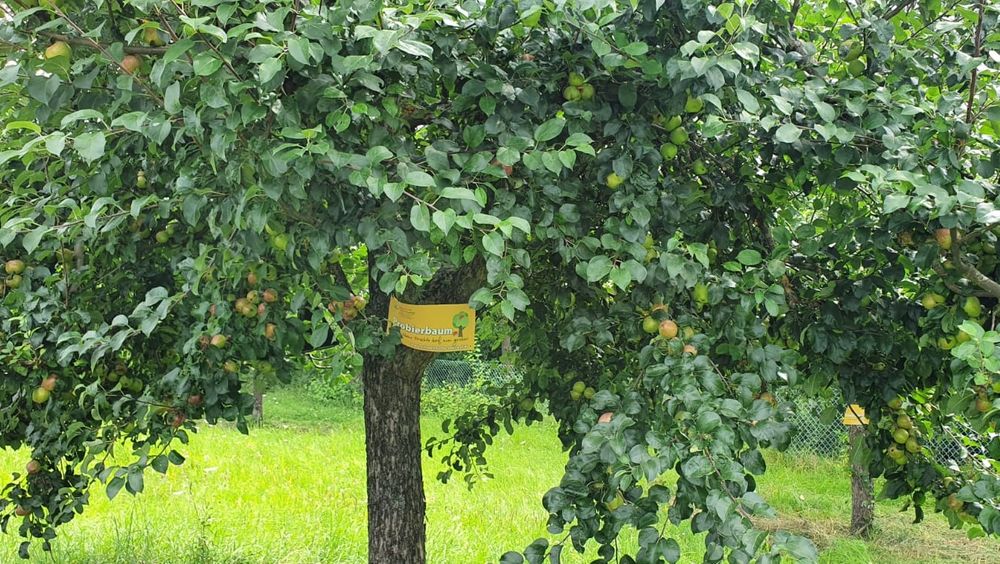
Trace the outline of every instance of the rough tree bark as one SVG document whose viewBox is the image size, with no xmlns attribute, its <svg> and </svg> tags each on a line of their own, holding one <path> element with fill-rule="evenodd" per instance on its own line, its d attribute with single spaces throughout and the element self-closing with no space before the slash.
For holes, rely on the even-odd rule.
<svg viewBox="0 0 1000 564">
<path fill-rule="evenodd" d="M 369 562 L 373 564 L 422 564 L 426 561 L 425 544 L 425 503 L 421 462 L 423 453 L 419 423 L 421 381 L 424 370 L 435 355 L 398 346 L 391 357 L 384 357 L 375 352 L 364 354 L 363 374 L 367 467 Z M 466 302 L 474 291 L 485 282 L 485 266 L 478 260 L 461 268 L 441 270 L 419 294 L 404 296 L 421 304 Z M 387 317 L 389 296 L 379 291 L 377 280 L 369 279 L 370 313 L 383 320 Z M 369 253 L 369 273 L 377 273 L 374 255 Z"/>
<path fill-rule="evenodd" d="M 849 436 L 851 448 L 852 503 L 851 524 L 850 528 L 851 534 L 864 538 L 869 538 L 873 531 L 874 509 L 874 487 L 865 465 L 855 460 L 855 454 L 864 438 L 866 431 L 863 425 L 849 426 Z"/>
</svg>

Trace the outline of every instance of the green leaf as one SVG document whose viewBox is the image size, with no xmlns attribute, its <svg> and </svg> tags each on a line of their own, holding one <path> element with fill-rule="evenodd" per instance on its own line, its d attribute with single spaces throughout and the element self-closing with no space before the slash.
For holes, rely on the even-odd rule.
<svg viewBox="0 0 1000 564">
<path fill-rule="evenodd" d="M 760 264 L 763 260 L 761 255 L 758 251 L 751 249 L 744 249 L 737 256 L 737 260 L 742 264 L 746 266 L 754 266 Z"/>
<path fill-rule="evenodd" d="M 430 187 L 435 185 L 434 177 L 425 172 L 417 170 L 418 171 L 412 171 L 406 174 L 404 180 L 408 185 L 422 187 Z"/>
<path fill-rule="evenodd" d="M 423 203 L 418 203 L 411 207 L 410 220 L 411 225 L 418 231 L 426 232 L 430 232 L 430 215 L 428 207 Z"/>
<path fill-rule="evenodd" d="M 287 44 L 288 52 L 292 59 L 303 65 L 308 65 L 310 62 L 309 40 L 303 37 L 292 37 L 288 39 Z"/>
<path fill-rule="evenodd" d="M 276 57 L 265 59 L 258 67 L 258 77 L 261 83 L 265 83 L 269 82 L 282 70 L 283 66 L 281 60 Z"/>
<path fill-rule="evenodd" d="M 22 240 L 22 244 L 26 252 L 30 254 L 35 250 L 43 237 L 45 235 L 52 229 L 46 226 L 38 226 L 25 235 Z"/>
<path fill-rule="evenodd" d="M 197 76 L 208 76 L 213 74 L 219 70 L 223 65 L 223 61 L 216 56 L 213 51 L 203 51 L 195 56 L 193 60 L 193 67 L 194 71 Z"/>
<path fill-rule="evenodd" d="M 179 99 L 180 97 L 180 86 L 179 82 L 174 82 L 166 88 L 164 96 L 164 107 L 167 112 L 171 114 L 175 114 L 181 111 L 181 107 Z"/>
<path fill-rule="evenodd" d="M 586 273 L 587 281 L 593 283 L 604 279 L 611 271 L 613 267 L 612 261 L 607 256 L 599 255 L 591 258 L 586 267 Z"/>
<path fill-rule="evenodd" d="M 793 143 L 797 141 L 801 135 L 802 132 L 800 128 L 793 124 L 787 123 L 779 127 L 775 133 L 775 139 L 780 142 L 785 143 Z"/>
<path fill-rule="evenodd" d="M 482 240 L 483 248 L 490 253 L 499 256 L 503 256 L 505 245 L 504 237 L 497 231 L 491 231 L 483 236 Z"/>
<path fill-rule="evenodd" d="M 566 119 L 558 117 L 548 120 L 537 127 L 534 133 L 534 138 L 536 142 L 541 143 L 551 140 L 560 135 L 566 123 Z"/>
<path fill-rule="evenodd" d="M 886 213 L 891 213 L 908 206 L 911 200 L 910 195 L 899 193 L 893 193 L 891 194 L 887 195 L 883 203 L 883 211 Z"/>
<path fill-rule="evenodd" d="M 104 133 L 99 131 L 80 134 L 74 138 L 74 148 L 86 162 L 90 163 L 104 156 L 106 140 Z"/>
</svg>

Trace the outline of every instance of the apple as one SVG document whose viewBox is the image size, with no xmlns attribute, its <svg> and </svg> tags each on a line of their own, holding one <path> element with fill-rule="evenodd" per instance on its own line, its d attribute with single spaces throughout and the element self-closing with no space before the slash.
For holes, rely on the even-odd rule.
<svg viewBox="0 0 1000 564">
<path fill-rule="evenodd" d="M 251 305 L 256 305 L 259 300 L 259 295 L 256 291 L 252 290 L 245 295 L 247 302 Z"/>
<path fill-rule="evenodd" d="M 898 428 L 893 431 L 892 436 L 894 441 L 899 444 L 905 444 L 910 437 L 909 433 L 906 429 Z"/>
<path fill-rule="evenodd" d="M 913 429 L 913 423 L 911 419 L 908 415 L 904 414 L 900 414 L 896 420 L 896 426 L 903 429 L 908 430 Z"/>
<path fill-rule="evenodd" d="M 976 398 L 975 406 L 976 410 L 980 413 L 985 413 L 991 409 L 992 405 L 987 398 L 980 396 Z"/>
<path fill-rule="evenodd" d="M 589 100 L 593 99 L 595 95 L 595 91 L 594 87 L 590 84 L 584 84 L 579 87 L 580 99 L 583 100 Z"/>
<path fill-rule="evenodd" d="M 940 248 L 944 250 L 949 250 L 952 245 L 952 238 L 950 229 L 944 228 L 940 228 L 935 230 L 934 236 Z"/>
<path fill-rule="evenodd" d="M 660 336 L 666 339 L 672 339 L 676 337 L 678 333 L 678 326 L 674 321 L 670 320 L 664 320 L 659 324 L 658 331 Z"/>
<path fill-rule="evenodd" d="M 757 398 L 768 403 L 773 406 L 777 405 L 777 401 L 775 397 L 772 393 L 768 392 L 762 392 Z"/>
<path fill-rule="evenodd" d="M 623 183 L 623 179 L 618 175 L 614 172 L 611 173 L 606 176 L 606 183 L 607 187 L 611 189 L 615 189 Z"/>
<path fill-rule="evenodd" d="M 41 384 L 41 388 L 45 389 L 51 392 L 55 389 L 58 377 L 54 374 L 52 374 L 45 378 Z"/>
<path fill-rule="evenodd" d="M 15 509 L 14 514 L 19 517 L 24 517 L 30 515 L 30 510 L 22 506 L 18 505 Z"/>
<path fill-rule="evenodd" d="M 210 317 L 215 317 L 217 312 L 217 308 L 216 304 L 211 304 L 208 309 L 209 318 Z"/>
<path fill-rule="evenodd" d="M 186 420 L 186 415 L 180 412 L 176 412 L 174 416 L 171 421 L 171 428 L 177 429 L 183 425 Z"/>
<path fill-rule="evenodd" d="M 26 266 L 22 260 L 14 259 L 5 262 L 4 266 L 4 270 L 6 274 L 14 275 L 18 275 L 24 273 Z"/>
<path fill-rule="evenodd" d="M 271 240 L 272 246 L 279 251 L 283 252 L 286 251 L 289 243 L 288 237 L 283 233 L 278 233 L 273 236 Z"/>
<path fill-rule="evenodd" d="M 574 391 L 578 392 L 582 394 L 586 388 L 586 384 L 582 381 L 576 381 L 572 387 L 572 391 Z"/>
<path fill-rule="evenodd" d="M 228 373 L 236 373 L 238 370 L 238 364 L 232 360 L 227 360 L 223 366 L 223 370 Z"/>
<path fill-rule="evenodd" d="M 122 60 L 120 64 L 121 68 L 130 74 L 134 74 L 141 66 L 141 59 L 137 56 L 129 54 L 125 56 Z"/>
<path fill-rule="evenodd" d="M 224 335 L 218 334 L 211 337 L 210 344 L 217 348 L 223 348 L 227 345 L 228 341 L 227 337 Z"/>
<path fill-rule="evenodd" d="M 5 282 L 6 286 L 12 289 L 17 289 L 21 285 L 23 281 L 23 277 L 20 275 L 11 275 Z"/>
<path fill-rule="evenodd" d="M 649 334 L 653 334 L 657 332 L 659 325 L 657 321 L 651 316 L 648 316 L 643 319 L 642 326 L 643 331 Z"/>
<path fill-rule="evenodd" d="M 164 244 L 169 241 L 170 235 L 166 230 L 161 230 L 156 232 L 155 236 L 154 236 L 157 243 Z"/>
<path fill-rule="evenodd" d="M 923 296 L 921 300 L 921 304 L 925 309 L 930 310 L 935 308 L 943 303 L 943 299 L 939 300 L 940 295 L 933 293 L 928 293 Z"/>
<path fill-rule="evenodd" d="M 572 390 L 570 392 L 570 396 L 573 401 L 579 401 L 582 397 L 582 391 Z"/>
<path fill-rule="evenodd" d="M 60 41 L 55 41 L 45 49 L 44 54 L 45 59 L 70 58 L 71 54 L 70 46 L 66 42 Z"/>
<path fill-rule="evenodd" d="M 276 337 L 277 328 L 276 324 L 272 323 L 265 324 L 264 334 L 267 339 L 273 341 Z"/>
<path fill-rule="evenodd" d="M 901 409 L 902 405 L 902 398 L 896 397 L 891 400 L 887 404 L 889 408 L 893 410 L 897 410 Z"/>
<path fill-rule="evenodd" d="M 38 461 L 33 459 L 28 462 L 26 466 L 26 470 L 27 474 L 32 475 L 38 474 L 41 471 L 42 467 L 41 463 Z"/>
<path fill-rule="evenodd" d="M 668 143 L 661 144 L 660 149 L 660 154 L 664 160 L 672 160 L 677 156 L 678 152 L 678 147 L 672 143 Z"/>
<path fill-rule="evenodd" d="M 277 291 L 269 288 L 265 290 L 262 294 L 262 298 L 265 303 L 272 303 L 276 302 L 278 298 Z"/>
<path fill-rule="evenodd" d="M 967 333 L 961 330 L 956 333 L 955 337 L 954 337 L 956 344 L 960 344 L 969 341 L 973 337 Z"/>
<path fill-rule="evenodd" d="M 201 349 L 204 350 L 210 345 L 210 337 L 206 335 L 202 335 L 199 339 L 199 344 Z"/>
<path fill-rule="evenodd" d="M 51 392 L 41 387 L 38 387 L 33 391 L 32 396 L 32 401 L 37 404 L 42 404 L 47 402 L 50 398 Z"/>
<path fill-rule="evenodd" d="M 598 418 L 598 423 L 609 423 L 612 421 L 614 413 L 612 412 L 605 412 Z"/>
<path fill-rule="evenodd" d="M 707 173 L 708 171 L 706 164 L 702 160 L 698 159 L 693 164 L 693 171 L 696 176 L 701 176 Z"/>
<path fill-rule="evenodd" d="M 354 306 L 356 310 L 360 312 L 364 309 L 367 304 L 367 300 L 362 296 L 357 296 L 354 300 Z"/>
<path fill-rule="evenodd" d="M 982 308 L 980 300 L 974 296 L 968 296 L 965 301 L 962 308 L 966 315 L 972 318 L 978 318 L 982 313 Z"/>
<path fill-rule="evenodd" d="M 666 120 L 663 125 L 664 129 L 668 132 L 671 132 L 679 127 L 682 123 L 682 118 L 679 116 L 672 116 Z"/>
<path fill-rule="evenodd" d="M 251 271 L 247 274 L 246 280 L 248 285 L 250 286 L 254 286 L 258 283 L 258 278 L 255 272 Z"/>
<path fill-rule="evenodd" d="M 188 397 L 187 400 L 188 405 L 195 407 L 201 406 L 203 402 L 203 398 L 200 394 L 195 394 Z"/>
<path fill-rule="evenodd" d="M 695 346 L 690 344 L 685 344 L 687 345 L 684 345 L 682 353 L 685 354 L 693 355 L 697 355 L 698 351 L 696 347 Z"/>
<path fill-rule="evenodd" d="M 915 437 L 909 437 L 905 444 L 906 451 L 912 454 L 915 454 L 920 451 L 920 446 L 918 442 Z"/>
<path fill-rule="evenodd" d="M 899 236 L 899 240 L 902 245 L 909 247 L 913 246 L 914 243 L 912 231 L 903 231 Z"/>
<path fill-rule="evenodd" d="M 954 338 L 944 337 L 939 337 L 936 342 L 938 348 L 944 351 L 948 351 L 952 349 L 956 345 L 956 341 Z"/>
<path fill-rule="evenodd" d="M 596 391 L 594 388 L 588 386 L 584 389 L 583 394 L 584 399 L 590 400 L 591 398 L 592 400 L 596 393 Z"/>
<path fill-rule="evenodd" d="M 529 398 L 523 398 L 519 403 L 519 409 L 522 411 L 533 411 L 535 403 L 533 399 Z"/>
<path fill-rule="evenodd" d="M 572 86 L 576 87 L 583 86 L 586 82 L 584 77 L 580 74 L 575 72 L 571 72 L 568 76 L 568 83 Z"/>
<path fill-rule="evenodd" d="M 145 188 L 147 185 L 147 180 L 144 172 L 140 170 L 137 174 L 135 184 L 137 188 Z"/>
<path fill-rule="evenodd" d="M 671 143 L 677 146 L 681 146 L 687 143 L 689 136 L 685 129 L 681 127 L 679 127 L 670 132 L 669 138 Z"/>
<path fill-rule="evenodd" d="M 686 101 L 684 109 L 688 113 L 697 113 L 701 111 L 704 106 L 704 102 L 701 98 L 697 97 L 693 97 L 689 96 Z"/>
<path fill-rule="evenodd" d="M 256 313 L 258 317 L 264 317 L 266 314 L 266 305 L 263 303 L 258 304 L 258 305 L 256 309 Z"/>
<path fill-rule="evenodd" d="M 148 27 L 143 29 L 143 40 L 148 44 L 155 47 L 164 45 L 165 41 L 161 38 L 159 33 L 157 29 L 150 27 Z"/>
<path fill-rule="evenodd" d="M 563 96 L 565 100 L 570 101 L 575 101 L 580 99 L 581 94 L 580 90 L 576 87 L 572 86 L 567 86 L 563 91 Z"/>
<path fill-rule="evenodd" d="M 709 290 L 706 284 L 701 283 L 697 283 L 694 287 L 692 291 L 692 295 L 695 302 L 699 304 L 706 304 L 709 300 Z"/>
<path fill-rule="evenodd" d="M 863 60 L 856 59 L 849 62 L 847 66 L 848 73 L 853 77 L 857 77 L 863 75 L 866 69 L 866 66 Z"/>
</svg>

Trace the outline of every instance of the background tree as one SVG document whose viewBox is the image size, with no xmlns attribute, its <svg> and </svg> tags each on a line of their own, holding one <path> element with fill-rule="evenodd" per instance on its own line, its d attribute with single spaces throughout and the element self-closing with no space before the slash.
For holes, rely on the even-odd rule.
<svg viewBox="0 0 1000 564">
<path fill-rule="evenodd" d="M 512 319 L 511 336 L 527 374 L 505 400 L 448 423 L 444 437 L 422 445 L 461 472 L 485 464 L 485 449 L 500 428 L 541 419 L 537 400 L 545 400 L 570 456 L 563 480 L 544 497 L 552 535 L 503 560 L 536 562 L 594 538 L 604 561 L 677 561 L 680 549 L 661 524 L 687 522 L 706 535 L 706 561 L 816 557 L 808 540 L 756 530 L 750 517 L 769 513 L 753 478 L 766 470 L 761 449 L 786 444 L 791 430 L 775 394 L 789 384 L 816 391 L 835 382 L 872 417 L 865 463 L 890 497 L 910 496 L 919 517 L 926 502 L 982 532 L 999 533 L 997 337 L 974 294 L 1000 298 L 987 258 L 995 247 L 996 85 L 989 80 L 998 9 L 981 3 L 816 3 L 661 1 L 397 3 L 199 2 L 193 5 L 136 0 L 27 6 L 0 29 L 9 62 L 0 71 L 6 113 L 0 179 L 9 188 L 0 217 L 6 287 L 1 307 L 0 446 L 30 447 L 35 464 L 5 487 L 0 525 L 44 540 L 82 509 L 91 483 L 104 481 L 109 495 L 143 490 L 143 470 L 183 462 L 169 444 L 188 440 L 196 419 L 236 421 L 243 430 L 253 402 L 240 385 L 240 366 L 267 361 L 280 377 L 290 374 L 289 358 L 336 344 L 343 334 L 363 356 L 371 561 L 424 561 L 419 393 L 421 373 L 433 355 L 398 346 L 398 334 L 383 332 L 390 294 L 412 303 L 472 302 Z M 974 467 L 936 465 L 921 441 L 962 420 L 992 438 Z M 615 540 L 626 525 L 638 529 L 638 554 L 618 555 Z M 344 258 L 364 248 L 361 268 Z"/>
</svg>

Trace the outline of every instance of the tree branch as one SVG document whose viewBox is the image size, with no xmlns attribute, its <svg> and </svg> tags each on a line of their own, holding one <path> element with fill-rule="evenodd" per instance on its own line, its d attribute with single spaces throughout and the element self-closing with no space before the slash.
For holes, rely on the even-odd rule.
<svg viewBox="0 0 1000 564">
<path fill-rule="evenodd" d="M 889 20 L 913 4 L 916 0 L 904 0 L 886 12 L 881 18 L 885 20 Z"/>
<path fill-rule="evenodd" d="M 973 109 L 974 99 L 976 94 L 978 81 L 978 67 L 972 69 L 970 80 L 969 93 L 966 116 L 966 123 L 971 125 L 974 117 Z M 978 0 L 978 21 L 975 33 L 974 43 L 975 42 L 973 57 L 980 57 L 983 35 L 984 4 L 983 0 Z"/>
<path fill-rule="evenodd" d="M 49 33 L 45 32 L 40 34 L 44 37 L 58 41 L 62 41 L 71 45 L 81 46 L 100 51 L 107 51 L 107 47 L 89 38 L 72 37 L 64 34 Z M 166 53 L 167 47 L 138 47 L 126 46 L 123 51 L 128 54 L 141 55 L 156 55 Z"/>
<path fill-rule="evenodd" d="M 998 283 L 981 272 L 974 266 L 965 261 L 961 253 L 962 246 L 958 238 L 958 233 L 956 229 L 951 229 L 953 243 L 951 249 L 951 260 L 958 270 L 967 278 L 976 285 L 985 291 L 991 296 L 1000 299 L 1000 283 Z"/>
</svg>

